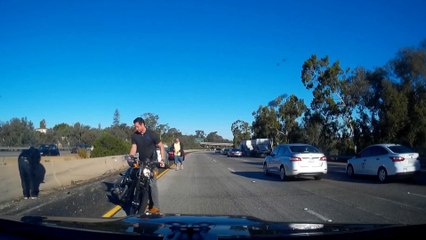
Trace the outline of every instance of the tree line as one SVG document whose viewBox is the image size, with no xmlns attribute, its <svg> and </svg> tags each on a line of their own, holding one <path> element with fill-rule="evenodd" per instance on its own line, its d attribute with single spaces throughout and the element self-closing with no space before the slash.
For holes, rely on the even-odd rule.
<svg viewBox="0 0 426 240">
<path fill-rule="evenodd" d="M 134 130 L 133 125 L 128 125 L 125 123 L 120 123 L 120 117 L 119 110 L 116 109 L 113 116 L 113 124 L 109 127 L 102 129 L 100 127 L 95 128 L 79 123 L 72 125 L 61 123 L 56 125 L 50 129 L 46 129 L 46 123 L 44 119 L 40 122 L 40 129 L 46 130 L 46 132 L 37 131 L 32 122 L 26 118 L 13 118 L 9 121 L 0 124 L 0 146 L 7 147 L 20 147 L 37 146 L 40 144 L 50 143 L 57 144 L 60 148 L 65 149 L 81 144 L 87 144 L 95 146 L 91 156 L 92 157 L 104 156 L 129 153 L 131 141 L 130 137 Z M 159 116 L 154 113 L 145 113 L 141 115 L 144 119 L 147 127 L 157 132 L 163 143 L 170 146 L 178 136 L 186 148 L 200 148 L 200 144 L 197 140 L 217 142 L 229 142 L 221 136 L 216 131 L 207 134 L 202 130 L 196 130 L 194 135 L 185 135 L 179 130 L 168 125 L 159 122 Z"/>
<path fill-rule="evenodd" d="M 313 98 L 309 106 L 294 94 L 289 95 L 285 94 L 281 95 L 252 113 L 254 119 L 252 124 L 239 120 L 235 121 L 231 127 L 234 138 L 234 144 L 239 144 L 243 139 L 258 138 L 270 138 L 275 144 L 283 143 L 306 142 L 317 146 L 328 154 L 352 154 L 371 144 L 380 143 L 400 143 L 411 147 L 426 155 L 426 39 L 418 47 L 404 48 L 399 50 L 394 58 L 383 66 L 370 70 L 360 67 L 353 69 L 342 69 L 339 61 L 331 62 L 328 56 L 320 57 L 313 55 L 303 63 L 301 74 L 301 80 L 306 89 L 311 90 Z"/>
</svg>

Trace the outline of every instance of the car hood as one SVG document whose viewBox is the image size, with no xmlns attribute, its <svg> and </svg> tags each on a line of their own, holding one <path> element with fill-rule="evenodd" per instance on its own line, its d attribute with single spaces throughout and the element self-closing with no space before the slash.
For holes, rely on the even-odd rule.
<svg viewBox="0 0 426 240">
<path fill-rule="evenodd" d="M 273 238 L 310 236 L 309 240 L 316 237 L 350 235 L 358 234 L 362 237 L 369 237 L 377 235 L 380 239 L 386 237 L 394 237 L 405 232 L 426 232 L 424 226 L 416 225 L 412 226 L 385 224 L 351 224 L 284 222 L 271 222 L 248 216 L 189 215 L 188 215 L 162 214 L 163 215 L 133 216 L 118 218 L 85 218 L 65 217 L 31 216 L 18 217 L 14 216 L 6 216 L 0 217 L 0 232 L 6 232 L 23 237 L 27 234 L 36 237 L 62 239 L 94 238 L 113 239 L 129 238 L 142 235 L 146 239 L 191 239 L 196 236 L 200 239 L 241 238 Z"/>
</svg>

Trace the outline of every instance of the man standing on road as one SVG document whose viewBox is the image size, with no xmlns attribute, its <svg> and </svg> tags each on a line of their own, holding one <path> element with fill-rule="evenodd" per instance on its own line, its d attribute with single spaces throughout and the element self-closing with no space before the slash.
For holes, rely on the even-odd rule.
<svg viewBox="0 0 426 240">
<path fill-rule="evenodd" d="M 18 165 L 21 182 L 22 189 L 23 191 L 24 199 L 37 199 L 39 194 L 39 186 L 42 181 L 44 177 L 44 173 L 40 172 L 40 168 L 41 169 L 45 170 L 41 165 L 40 160 L 41 158 L 39 150 L 33 147 L 31 147 L 22 151 L 18 157 Z"/>
<path fill-rule="evenodd" d="M 134 123 L 135 131 L 132 135 L 132 145 L 130 151 L 130 155 L 134 156 L 137 152 L 139 155 L 139 159 L 142 161 L 146 161 L 146 159 L 150 159 L 152 161 L 157 161 L 156 148 L 159 147 L 162 160 L 164 155 L 164 148 L 163 144 L 155 132 L 145 127 L 145 123 L 143 118 L 138 117 L 132 122 Z M 150 196 L 149 211 L 152 213 L 160 213 L 158 194 L 158 190 L 156 181 L 155 176 L 151 182 L 150 189 Z M 164 167 L 164 162 L 161 160 L 160 163 L 160 167 Z"/>
<path fill-rule="evenodd" d="M 182 169 L 183 169 L 184 151 L 183 146 L 180 142 L 179 138 L 176 138 L 174 145 L 173 143 L 174 155 L 176 167 L 175 170 Z"/>
</svg>

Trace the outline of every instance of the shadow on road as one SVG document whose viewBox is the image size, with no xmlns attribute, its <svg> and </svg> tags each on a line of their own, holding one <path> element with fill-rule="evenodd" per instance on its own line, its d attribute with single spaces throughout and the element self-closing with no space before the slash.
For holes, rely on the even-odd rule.
<svg viewBox="0 0 426 240">
<path fill-rule="evenodd" d="M 255 171 L 257 172 L 252 171 L 248 171 L 246 172 L 232 172 L 233 174 L 244 177 L 252 179 L 264 180 L 271 181 L 280 181 L 280 179 L 279 178 L 275 178 L 272 176 L 266 176 L 261 172 Z"/>
<path fill-rule="evenodd" d="M 356 183 L 365 184 L 390 184 L 395 183 L 411 185 L 426 185 L 426 173 L 422 172 L 418 174 L 412 178 L 390 178 L 388 182 L 384 183 L 379 183 L 376 176 L 364 176 L 358 175 L 352 178 L 346 175 L 346 173 L 340 171 L 338 172 L 330 172 L 322 178 L 335 181 Z M 267 176 L 261 171 L 243 171 L 239 172 L 232 172 L 233 174 L 255 180 L 277 181 L 281 181 L 278 175 L 271 174 Z M 303 181 L 310 180 L 314 179 L 312 177 L 300 177 L 296 178 L 290 178 L 286 181 Z M 252 162 L 252 163 L 246 162 L 249 164 L 256 164 Z"/>
<path fill-rule="evenodd" d="M 106 186 L 106 190 L 104 191 L 110 192 L 112 189 L 114 185 L 113 181 L 112 183 L 110 182 L 101 182 Z"/>
<path fill-rule="evenodd" d="M 115 183 L 113 182 L 102 182 L 106 187 L 105 192 L 106 190 L 106 195 L 108 199 L 108 201 L 112 203 L 113 204 L 117 205 L 121 205 L 121 203 L 117 198 L 117 197 L 112 194 L 112 191 Z"/>
<path fill-rule="evenodd" d="M 263 164 L 263 162 L 253 162 L 245 161 L 242 163 L 248 164 L 262 166 Z"/>
<path fill-rule="evenodd" d="M 244 177 L 252 179 L 264 180 L 269 181 L 279 182 L 281 181 L 278 175 L 273 175 L 271 174 L 267 176 L 262 172 L 232 172 L 233 174 Z M 301 181 L 312 180 L 313 178 L 308 177 L 305 177 L 301 178 L 290 178 L 287 180 L 285 181 Z"/>
<path fill-rule="evenodd" d="M 426 173 L 422 172 L 417 174 L 413 177 L 412 178 L 404 177 L 390 177 L 388 181 L 384 183 L 380 183 L 377 178 L 377 176 L 359 175 L 352 177 L 347 176 L 346 173 L 340 172 L 329 172 L 324 178 L 331 180 L 345 182 L 359 183 L 370 184 L 388 184 L 397 183 L 411 185 L 426 185 Z"/>
</svg>

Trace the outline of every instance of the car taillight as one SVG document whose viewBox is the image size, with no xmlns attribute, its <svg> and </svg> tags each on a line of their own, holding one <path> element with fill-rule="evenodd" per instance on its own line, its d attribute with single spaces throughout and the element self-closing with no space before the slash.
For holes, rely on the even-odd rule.
<svg viewBox="0 0 426 240">
<path fill-rule="evenodd" d="M 295 161 L 301 161 L 302 159 L 298 157 L 290 157 L 290 161 L 294 162 Z"/>
<path fill-rule="evenodd" d="M 391 162 L 400 162 L 405 160 L 405 158 L 400 156 L 392 156 L 389 158 L 393 161 Z"/>
<path fill-rule="evenodd" d="M 326 156 L 322 156 L 320 159 L 320 161 L 327 161 L 327 160 Z"/>
</svg>

